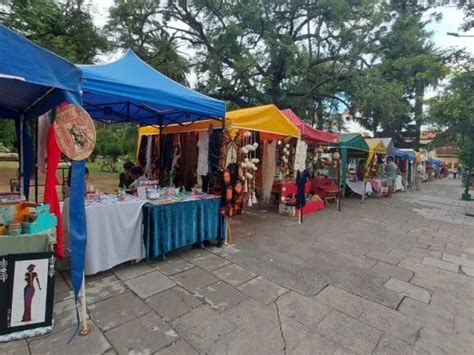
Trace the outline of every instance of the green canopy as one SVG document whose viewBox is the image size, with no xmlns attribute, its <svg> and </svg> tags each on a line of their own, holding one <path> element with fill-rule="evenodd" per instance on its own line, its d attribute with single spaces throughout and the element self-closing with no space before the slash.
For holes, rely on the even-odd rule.
<svg viewBox="0 0 474 355">
<path fill-rule="evenodd" d="M 340 152 L 341 160 L 341 170 L 342 186 L 344 192 L 346 188 L 346 180 L 347 166 L 349 157 L 354 157 L 367 158 L 369 147 L 364 138 L 360 133 L 341 133 L 339 137 L 339 144 L 332 144 L 331 147 L 335 148 L 339 148 Z"/>
</svg>

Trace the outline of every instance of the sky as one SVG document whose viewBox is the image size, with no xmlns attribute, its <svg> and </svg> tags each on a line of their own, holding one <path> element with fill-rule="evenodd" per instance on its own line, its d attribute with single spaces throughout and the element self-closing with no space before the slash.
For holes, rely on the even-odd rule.
<svg viewBox="0 0 474 355">
<path fill-rule="evenodd" d="M 435 8 L 434 11 L 441 12 L 442 14 L 442 20 L 439 22 L 428 24 L 428 30 L 433 32 L 432 40 L 437 47 L 444 49 L 451 47 L 460 48 L 464 48 L 474 56 L 474 37 L 458 37 L 448 36 L 446 32 L 459 32 L 459 28 L 463 21 L 463 12 L 453 6 Z M 114 1 L 112 0 L 90 0 L 94 8 L 93 14 L 95 23 L 101 28 L 107 21 L 108 10 Z M 347 130 L 351 132 L 361 132 L 364 130 L 356 122 L 349 122 L 347 125 Z M 106 61 L 115 59 L 119 56 L 116 54 L 111 56 L 107 56 L 99 59 Z M 196 76 L 191 74 L 188 79 L 192 86 Z M 464 34 L 470 35 L 474 35 L 474 29 Z M 428 93 L 429 95 L 433 93 Z"/>
</svg>

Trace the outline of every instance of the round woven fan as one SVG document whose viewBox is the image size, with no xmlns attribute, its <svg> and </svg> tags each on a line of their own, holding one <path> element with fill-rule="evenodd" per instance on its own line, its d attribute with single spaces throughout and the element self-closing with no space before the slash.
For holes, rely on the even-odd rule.
<svg viewBox="0 0 474 355">
<path fill-rule="evenodd" d="M 71 160 L 83 160 L 90 156 L 95 146 L 96 138 L 95 126 L 89 114 L 80 106 L 70 104 L 61 106 L 57 111 L 54 123 L 56 140 L 62 152 Z"/>
</svg>

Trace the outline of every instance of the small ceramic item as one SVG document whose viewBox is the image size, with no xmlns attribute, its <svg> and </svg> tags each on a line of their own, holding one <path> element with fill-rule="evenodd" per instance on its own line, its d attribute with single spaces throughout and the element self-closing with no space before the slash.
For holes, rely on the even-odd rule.
<svg viewBox="0 0 474 355">
<path fill-rule="evenodd" d="M 14 236 L 20 235 L 22 231 L 22 227 L 21 223 L 12 223 L 7 226 L 8 230 L 8 234 Z"/>
</svg>

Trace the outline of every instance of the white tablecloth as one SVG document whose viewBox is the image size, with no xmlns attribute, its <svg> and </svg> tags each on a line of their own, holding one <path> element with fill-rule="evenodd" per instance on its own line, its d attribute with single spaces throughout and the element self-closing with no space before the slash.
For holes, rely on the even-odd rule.
<svg viewBox="0 0 474 355">
<path fill-rule="evenodd" d="M 89 205 L 85 207 L 87 226 L 87 243 L 85 261 L 85 274 L 89 275 L 110 269 L 119 264 L 132 260 L 138 260 L 143 259 L 145 255 L 143 242 L 142 207 L 146 201 L 131 201 L 106 204 Z M 63 222 L 67 244 L 69 242 L 68 234 L 69 228 L 69 199 L 65 199 L 63 207 Z"/>
<path fill-rule="evenodd" d="M 404 191 L 405 189 L 402 181 L 402 177 L 401 175 L 397 175 L 395 182 L 394 191 Z"/>
<path fill-rule="evenodd" d="M 365 183 L 362 181 L 352 182 L 348 179 L 346 179 L 346 183 L 349 188 L 355 193 L 362 196 L 364 193 L 364 184 L 365 186 L 365 194 L 367 195 L 371 195 L 373 191 L 372 189 L 372 185 L 369 183 Z"/>
</svg>

